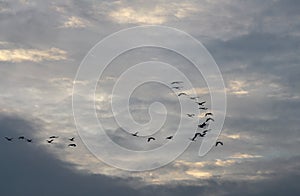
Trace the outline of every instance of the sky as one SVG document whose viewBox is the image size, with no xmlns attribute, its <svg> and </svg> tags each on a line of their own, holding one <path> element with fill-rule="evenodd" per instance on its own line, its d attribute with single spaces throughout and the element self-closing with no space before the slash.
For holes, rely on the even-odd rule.
<svg viewBox="0 0 300 196">
<path fill-rule="evenodd" d="M 0 156 L 0 182 L 1 194 L 8 196 L 27 195 L 99 195 L 103 194 L 120 195 L 299 195 L 300 189 L 297 182 L 300 178 L 299 130 L 300 102 L 300 11 L 300 2 L 296 0 L 239 1 L 235 0 L 197 0 L 113 1 L 72 0 L 62 1 L 0 0 Z M 227 108 L 224 125 L 218 139 L 224 142 L 224 146 L 211 149 L 205 156 L 199 157 L 197 153 L 201 144 L 201 140 L 191 144 L 186 151 L 169 164 L 151 171 L 132 172 L 116 168 L 105 163 L 92 154 L 79 136 L 74 119 L 72 107 L 72 96 L 74 80 L 80 64 L 91 48 L 104 38 L 123 29 L 140 25 L 162 25 L 178 29 L 187 33 L 201 42 L 213 57 L 223 77 L 227 96 Z M 190 62 L 171 51 L 160 48 L 145 47 L 128 51 L 113 60 L 100 78 L 96 91 L 96 113 L 108 136 L 116 143 L 126 148 L 136 150 L 150 150 L 158 147 L 166 142 L 160 140 L 146 144 L 138 138 L 132 138 L 117 124 L 110 104 L 112 88 L 117 79 L 125 70 L 138 63 L 151 60 L 166 62 L 181 70 L 191 81 L 198 96 L 210 106 L 210 93 L 203 77 L 197 73 Z M 137 122 L 144 123 L 149 121 L 148 109 L 153 102 L 162 102 L 169 115 L 160 132 L 155 133 L 155 137 L 160 138 L 173 133 L 180 117 L 177 97 L 165 86 L 154 84 L 145 84 L 134 90 L 129 104 L 132 116 Z M 15 139 L 11 142 L 6 141 L 5 136 L 17 138 L 20 134 L 33 139 L 32 144 Z M 75 137 L 76 148 L 66 147 L 70 137 Z M 52 135 L 60 135 L 52 144 L 47 144 L 46 139 Z M 83 103 L 78 110 L 84 114 L 86 107 Z M 173 44 L 186 47 L 180 39 Z M 128 157 L 120 155 L 118 159 L 126 161 Z M 190 129 L 191 124 L 185 124 L 184 129 Z M 95 141 L 102 142 L 101 138 L 91 138 Z M 91 81 L 81 81 L 84 86 Z M 138 158 L 131 163 L 139 163 Z M 166 77 L 172 82 L 172 76 Z M 185 89 L 188 93 L 192 89 Z M 88 100 L 92 97 L 83 97 Z"/>
</svg>

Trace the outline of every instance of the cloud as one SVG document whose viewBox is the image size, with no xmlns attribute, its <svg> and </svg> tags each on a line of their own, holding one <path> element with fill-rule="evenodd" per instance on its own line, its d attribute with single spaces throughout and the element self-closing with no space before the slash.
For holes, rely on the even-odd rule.
<svg viewBox="0 0 300 196">
<path fill-rule="evenodd" d="M 68 18 L 67 21 L 64 22 L 63 27 L 66 28 L 82 28 L 86 27 L 89 23 L 86 21 L 80 18 L 75 16 L 72 16 Z"/>
<path fill-rule="evenodd" d="M 29 49 L 0 49 L 0 61 L 5 62 L 19 63 L 29 61 L 36 62 L 49 61 L 53 61 L 66 60 L 67 58 L 67 52 L 57 48 L 52 48 L 47 50 Z"/>
</svg>

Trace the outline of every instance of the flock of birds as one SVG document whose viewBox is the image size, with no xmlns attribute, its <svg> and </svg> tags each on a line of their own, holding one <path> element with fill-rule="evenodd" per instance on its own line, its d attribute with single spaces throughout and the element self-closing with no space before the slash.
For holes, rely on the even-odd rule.
<svg viewBox="0 0 300 196">
<path fill-rule="evenodd" d="M 26 141 L 24 142 L 32 143 L 33 141 L 33 139 L 26 138 L 25 136 L 19 136 L 17 139 L 21 141 Z M 45 140 L 47 141 L 46 142 L 49 144 L 51 144 L 54 140 L 59 138 L 59 136 L 51 136 Z M 66 146 L 70 147 L 74 147 L 78 146 L 73 142 L 75 141 L 75 137 L 71 137 L 73 138 L 68 138 L 69 141 L 73 143 L 70 143 Z M 11 142 L 15 139 L 12 137 L 8 137 L 7 136 L 3 137 L 8 141 Z"/>
<path fill-rule="evenodd" d="M 205 129 L 201 132 L 199 132 L 195 133 L 193 137 L 188 139 L 194 142 L 199 137 L 205 137 L 205 135 L 212 129 L 206 129 L 209 125 L 209 121 L 214 121 L 213 117 L 213 113 L 209 112 L 206 112 L 204 116 L 206 117 L 206 120 L 202 123 L 198 125 L 199 130 L 200 129 Z M 205 111 L 209 109 L 203 105 L 207 102 L 206 101 L 198 102 L 198 97 L 192 97 L 187 94 L 183 92 L 178 93 L 178 97 L 183 96 L 185 96 L 192 100 L 194 100 L 197 105 L 199 106 L 199 110 L 203 110 Z M 183 84 L 183 82 L 181 81 L 175 81 L 171 83 L 171 88 L 178 90 L 182 90 L 183 86 L 179 86 Z M 71 137 L 73 138 L 68 138 L 69 142 L 73 142 L 66 145 L 69 147 L 74 147 L 78 146 L 74 143 L 75 137 Z M 20 136 L 16 139 L 25 141 L 31 144 L 33 140 L 25 137 L 24 136 Z M 60 137 L 58 136 L 51 136 L 45 140 L 49 144 L 50 144 L 56 139 Z M 190 114 L 186 114 L 189 118 L 193 118 L 197 115 L 193 113 L 188 113 Z M 147 142 L 149 142 L 153 140 L 156 140 L 156 138 L 152 136 L 151 136 L 147 138 Z M 12 137 L 4 137 L 7 141 L 11 142 L 15 139 Z M 223 142 L 219 141 L 215 142 L 215 146 L 222 145 L 223 145 Z M 136 132 L 131 134 L 131 135 L 135 137 L 139 137 L 138 132 Z M 170 140 L 174 137 L 172 135 L 167 137 L 164 139 Z"/>
<path fill-rule="evenodd" d="M 206 117 L 206 121 L 198 125 L 198 128 L 203 129 L 205 129 L 201 132 L 199 132 L 195 133 L 193 137 L 188 139 L 194 142 L 199 137 L 205 137 L 208 131 L 211 131 L 211 129 L 206 129 L 209 126 L 209 122 L 212 121 L 214 121 L 212 112 L 206 112 L 204 116 Z M 199 97 L 192 96 L 192 97 L 187 94 L 184 92 L 180 92 L 178 95 L 178 97 L 185 96 L 192 100 L 196 101 L 194 102 L 200 107 L 197 109 L 202 110 L 204 110 L 205 111 L 209 109 L 203 105 L 207 102 L 206 101 L 198 102 L 198 99 Z M 175 82 L 171 82 L 171 88 L 173 89 L 180 90 L 184 87 L 183 86 L 179 86 L 183 84 L 183 82 L 181 81 L 173 81 Z M 147 142 L 153 141 L 157 139 L 156 138 L 152 136 L 151 136 L 147 138 Z M 190 118 L 192 118 L 196 116 L 196 114 L 192 113 L 187 113 L 189 114 L 185 114 Z M 221 141 L 217 141 L 214 146 L 223 145 L 223 142 Z M 134 133 L 130 134 L 135 137 L 139 137 L 138 132 L 136 132 Z M 172 135 L 167 137 L 164 139 L 170 140 L 174 137 Z"/>
</svg>

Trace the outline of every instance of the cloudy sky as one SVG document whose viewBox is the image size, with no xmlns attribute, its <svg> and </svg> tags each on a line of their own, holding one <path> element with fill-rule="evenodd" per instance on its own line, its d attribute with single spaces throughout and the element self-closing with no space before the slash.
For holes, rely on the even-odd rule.
<svg viewBox="0 0 300 196">
<path fill-rule="evenodd" d="M 293 195 L 300 194 L 300 190 L 297 182 L 300 178 L 299 128 L 300 104 L 300 11 L 300 1 L 293 0 L 240 1 L 236 0 L 220 1 L 204 0 L 168 1 L 162 0 L 148 1 L 70 0 L 64 1 L 0 0 L 0 156 L 0 186 L 2 195 L 99 195 L 103 194 L 120 195 Z M 201 157 L 197 155 L 201 140 L 191 144 L 183 154 L 171 163 L 155 170 L 140 172 L 129 172 L 108 165 L 91 154 L 79 137 L 74 120 L 72 108 L 72 90 L 75 76 L 81 62 L 91 48 L 106 36 L 126 28 L 139 25 L 164 25 L 182 30 L 202 42 L 218 64 L 224 80 L 227 96 L 227 106 L 226 119 L 219 139 L 224 142 L 224 146 L 212 149 L 206 156 Z M 112 61 L 109 67 L 99 80 L 99 87 L 96 91 L 96 107 L 99 120 L 105 128 L 107 134 L 113 141 L 126 148 L 137 150 L 150 150 L 162 145 L 164 141 L 158 141 L 148 144 L 130 136 L 116 123 L 110 110 L 111 88 L 120 74 L 134 64 L 153 59 L 171 64 L 181 70 L 191 80 L 200 99 L 208 101 L 206 106 L 210 107 L 210 94 L 202 76 L 195 74 L 193 65 L 173 52 L 163 49 L 147 47 L 126 52 Z M 177 97 L 165 86 L 154 84 L 147 84 L 135 90 L 130 103 L 131 116 L 140 123 L 146 123 L 149 119 L 147 107 L 152 103 L 158 101 L 164 104 L 169 114 L 163 127 L 155 136 L 159 138 L 173 133 L 179 119 Z M 11 142 L 6 141 L 5 136 L 17 138 L 20 134 L 33 139 L 32 144 L 15 139 Z M 53 134 L 61 136 L 51 144 L 47 144 L 46 139 Z M 75 137 L 76 148 L 67 147 L 69 137 Z M 85 105 L 79 107 L 84 114 Z M 81 81 L 84 85 L 90 81 Z M 127 159 L 123 155 L 119 159 Z M 178 45 L 184 44 L 178 40 Z"/>
</svg>

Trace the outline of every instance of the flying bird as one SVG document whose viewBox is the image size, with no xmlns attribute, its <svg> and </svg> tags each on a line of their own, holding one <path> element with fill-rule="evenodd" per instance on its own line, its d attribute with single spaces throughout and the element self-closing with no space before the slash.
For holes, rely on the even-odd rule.
<svg viewBox="0 0 300 196">
<path fill-rule="evenodd" d="M 169 136 L 165 138 L 169 140 L 172 139 L 173 137 L 174 136 Z"/>
<path fill-rule="evenodd" d="M 203 128 L 207 126 L 209 124 L 206 124 L 205 122 L 197 126 L 200 128 Z"/>
<path fill-rule="evenodd" d="M 207 110 L 209 109 L 205 107 L 201 107 L 198 109 Z"/>
<path fill-rule="evenodd" d="M 70 147 L 76 147 L 76 144 L 72 143 L 72 144 L 67 145 Z"/>
<path fill-rule="evenodd" d="M 172 85 L 176 84 L 180 84 L 184 82 L 181 81 L 175 81 L 171 83 Z"/>
<path fill-rule="evenodd" d="M 192 141 L 196 141 L 196 138 L 201 134 L 199 133 L 195 133 L 194 137 L 189 139 Z"/>
<path fill-rule="evenodd" d="M 18 137 L 19 140 L 22 140 L 26 138 L 23 136 Z"/>
<path fill-rule="evenodd" d="M 188 94 L 184 93 L 179 93 L 178 96 L 186 95 L 185 96 Z"/>
<path fill-rule="evenodd" d="M 214 115 L 210 112 L 209 112 L 205 114 L 205 118 L 206 117 L 210 115 L 212 116 Z"/>
<path fill-rule="evenodd" d="M 147 142 L 151 142 L 149 141 L 154 140 L 156 139 L 153 137 L 149 137 L 147 140 Z"/>
<path fill-rule="evenodd" d="M 6 137 L 4 138 L 8 141 L 12 141 L 14 139 L 11 137 Z"/>
<path fill-rule="evenodd" d="M 194 114 L 187 114 L 188 117 L 192 118 L 192 117 L 196 115 Z"/>
<path fill-rule="evenodd" d="M 216 146 L 218 146 L 218 144 L 223 145 L 223 142 L 219 141 L 217 141 L 215 145 Z"/>
<path fill-rule="evenodd" d="M 200 97 L 190 97 L 191 100 L 195 100 L 199 98 Z"/>
<path fill-rule="evenodd" d="M 51 136 L 48 138 L 53 139 L 59 138 L 59 136 Z"/>
<path fill-rule="evenodd" d="M 214 120 L 213 118 L 207 118 L 205 122 L 207 122 L 211 120 L 211 121 L 215 121 Z"/>
<path fill-rule="evenodd" d="M 176 86 L 171 88 L 178 90 L 179 90 L 183 87 Z"/>
<path fill-rule="evenodd" d="M 196 102 L 199 106 L 203 106 L 204 103 L 205 105 L 206 101 L 202 101 L 204 102 Z"/>
<path fill-rule="evenodd" d="M 71 137 L 73 138 L 69 138 L 70 141 L 74 141 L 75 137 Z"/>
<path fill-rule="evenodd" d="M 205 133 L 205 134 L 212 129 L 208 129 L 206 130 L 205 130 L 201 133 Z"/>
<path fill-rule="evenodd" d="M 138 137 L 137 133 L 138 135 L 138 132 L 134 132 L 136 133 L 132 133 L 131 135 L 137 137 Z"/>
<path fill-rule="evenodd" d="M 32 141 L 32 139 L 27 139 L 26 138 L 27 142 L 31 143 Z"/>
<path fill-rule="evenodd" d="M 55 140 L 52 139 L 50 140 L 45 140 L 49 143 L 51 143 Z"/>
</svg>

